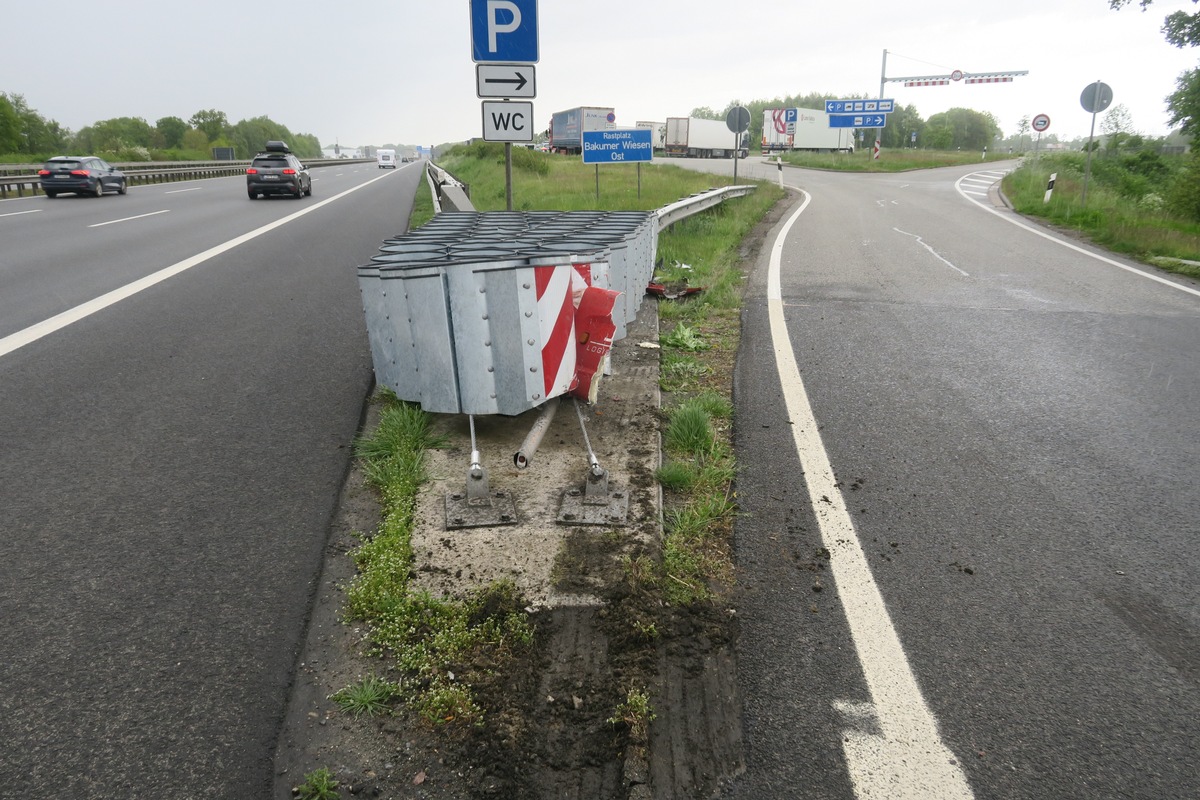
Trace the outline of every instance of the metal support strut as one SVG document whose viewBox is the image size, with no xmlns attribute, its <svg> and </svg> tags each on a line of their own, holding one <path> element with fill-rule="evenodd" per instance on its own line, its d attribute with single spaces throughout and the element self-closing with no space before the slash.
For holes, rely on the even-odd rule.
<svg viewBox="0 0 1200 800">
<path fill-rule="evenodd" d="M 588 468 L 583 489 L 571 489 L 564 494 L 558 518 L 559 523 L 582 525 L 624 525 L 628 512 L 628 493 L 610 486 L 608 472 L 601 465 L 591 445 L 582 411 L 578 399 L 572 399 L 579 419 L 588 458 Z"/>
<path fill-rule="evenodd" d="M 468 415 L 469 419 L 471 446 L 471 462 L 467 473 L 465 492 L 449 492 L 445 497 L 445 523 L 447 529 L 512 525 L 517 523 L 515 500 L 507 491 L 490 491 L 486 469 L 483 465 L 481 455 L 476 445 L 474 415 Z"/>
<path fill-rule="evenodd" d="M 560 397 L 542 404 L 538 418 L 523 442 L 520 448 L 514 455 L 514 464 L 519 469 L 527 469 L 544 436 L 555 416 L 560 403 Z"/>
</svg>

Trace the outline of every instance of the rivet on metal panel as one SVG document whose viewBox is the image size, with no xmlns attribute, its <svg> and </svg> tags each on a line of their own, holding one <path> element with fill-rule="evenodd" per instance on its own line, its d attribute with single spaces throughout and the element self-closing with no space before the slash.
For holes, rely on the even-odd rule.
<svg viewBox="0 0 1200 800">
<path fill-rule="evenodd" d="M 490 347 L 492 343 L 491 340 L 485 340 L 484 344 L 485 346 L 486 347 Z"/>
<path fill-rule="evenodd" d="M 533 346 L 535 345 L 535 340 L 533 339 L 528 339 L 527 342 L 528 345 Z"/>
<path fill-rule="evenodd" d="M 540 394 L 536 393 L 532 395 L 532 400 L 537 400 L 541 398 Z"/>
<path fill-rule="evenodd" d="M 531 288 L 529 283 L 524 283 L 523 286 L 523 288 L 527 290 L 530 288 Z"/>
<path fill-rule="evenodd" d="M 534 367 L 530 367 L 530 372 L 535 373 L 539 370 L 538 369 L 536 366 L 532 366 Z"/>
<path fill-rule="evenodd" d="M 524 313 L 527 318 L 532 317 L 532 312 L 528 311 Z"/>
<path fill-rule="evenodd" d="M 487 320 L 489 319 L 489 315 L 485 313 L 482 318 L 483 320 Z"/>
<path fill-rule="evenodd" d="M 487 292 L 485 287 L 480 287 L 478 292 L 482 294 Z"/>
<path fill-rule="evenodd" d="M 494 366 L 488 366 L 487 368 L 487 372 L 492 373 L 496 370 L 495 369 Z"/>
</svg>

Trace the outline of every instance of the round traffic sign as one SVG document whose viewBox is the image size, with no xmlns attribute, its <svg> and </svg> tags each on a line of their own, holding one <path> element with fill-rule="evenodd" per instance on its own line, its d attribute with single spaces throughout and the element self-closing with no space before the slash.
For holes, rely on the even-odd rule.
<svg viewBox="0 0 1200 800">
<path fill-rule="evenodd" d="M 963 79 L 964 75 L 963 71 L 957 69 L 952 72 L 950 77 L 954 81 L 959 81 Z"/>
<path fill-rule="evenodd" d="M 1080 99 L 1083 109 L 1094 114 L 1103 111 L 1111 104 L 1113 98 L 1113 91 L 1108 85 L 1100 81 L 1096 81 L 1084 88 Z"/>
<path fill-rule="evenodd" d="M 726 117 L 727 128 L 734 133 L 741 133 L 749 130 L 750 118 L 750 113 L 748 109 L 742 106 L 737 106 L 729 110 Z"/>
<path fill-rule="evenodd" d="M 1050 118 L 1045 114 L 1039 114 L 1034 116 L 1031 123 L 1033 129 L 1039 133 L 1048 130 L 1050 123 Z"/>
<path fill-rule="evenodd" d="M 615 122 L 615 113 L 609 111 L 606 118 L 607 122 L 611 124 Z"/>
</svg>

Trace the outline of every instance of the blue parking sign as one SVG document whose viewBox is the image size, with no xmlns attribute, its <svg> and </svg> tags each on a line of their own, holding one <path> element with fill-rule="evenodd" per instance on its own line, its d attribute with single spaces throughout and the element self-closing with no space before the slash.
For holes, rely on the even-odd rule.
<svg viewBox="0 0 1200 800">
<path fill-rule="evenodd" d="M 537 0 L 470 0 L 473 61 L 480 62 L 534 63 L 539 60 L 538 43 Z"/>
</svg>

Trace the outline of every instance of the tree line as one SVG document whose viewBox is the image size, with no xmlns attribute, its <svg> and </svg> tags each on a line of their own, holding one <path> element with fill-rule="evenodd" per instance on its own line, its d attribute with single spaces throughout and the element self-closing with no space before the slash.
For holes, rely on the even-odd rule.
<svg viewBox="0 0 1200 800">
<path fill-rule="evenodd" d="M 248 159 L 263 149 L 267 140 L 283 140 L 301 159 L 321 156 L 321 146 L 316 136 L 292 132 L 284 125 L 262 116 L 230 123 L 225 113 L 214 109 L 199 110 L 186 120 L 175 116 L 164 117 L 151 124 L 141 117 L 120 117 L 99 121 L 74 132 L 43 116 L 30 106 L 22 95 L 0 93 L 0 160 L 37 162 L 54 155 L 73 154 L 99 155 L 118 162 L 189 160 L 211 160 L 214 148 L 232 148 L 235 159 Z"/>
</svg>

